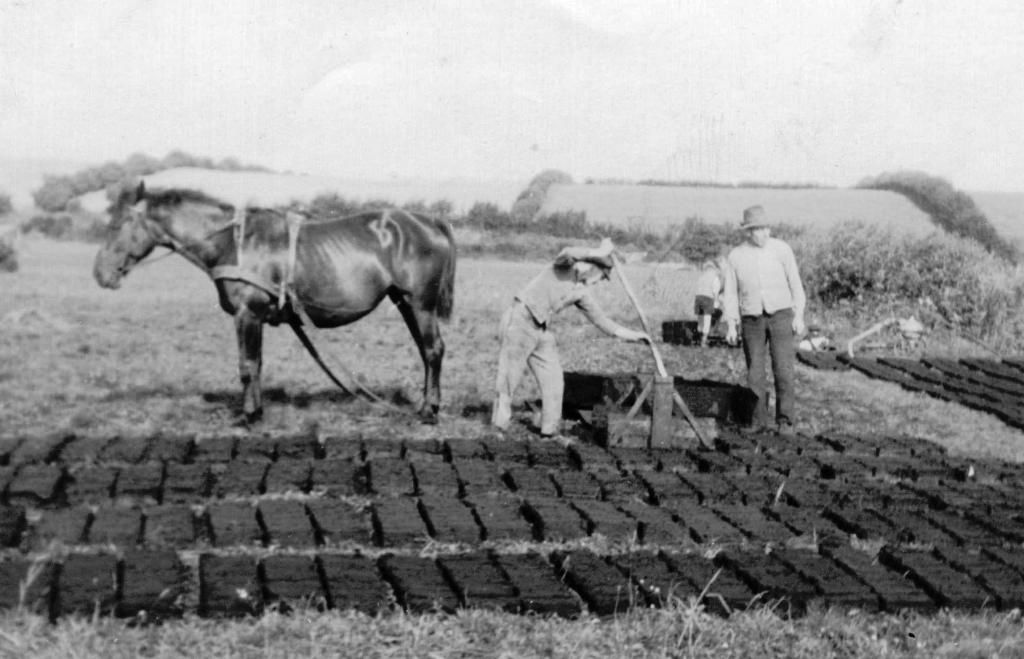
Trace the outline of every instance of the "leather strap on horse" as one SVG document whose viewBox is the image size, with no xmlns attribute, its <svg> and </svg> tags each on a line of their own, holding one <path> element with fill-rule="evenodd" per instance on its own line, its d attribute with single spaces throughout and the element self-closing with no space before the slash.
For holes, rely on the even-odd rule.
<svg viewBox="0 0 1024 659">
<path fill-rule="evenodd" d="M 244 270 L 243 265 L 243 244 L 247 211 L 244 206 L 236 209 L 233 224 L 235 229 L 237 255 L 235 265 L 215 266 L 210 273 L 212 280 L 227 279 L 242 281 L 277 297 L 278 310 L 283 311 L 290 301 L 293 314 L 288 316 L 288 323 L 305 348 L 332 382 L 349 395 L 361 394 L 377 404 L 388 404 L 383 399 L 365 387 L 343 366 L 337 363 L 335 365 L 342 374 L 347 384 L 337 377 L 327 365 L 304 330 L 303 324 L 311 324 L 301 302 L 294 291 L 294 278 L 296 269 L 298 236 L 304 219 L 301 214 L 289 211 L 286 215 L 288 234 L 288 256 L 285 274 L 278 286 L 261 276 L 258 272 Z"/>
<path fill-rule="evenodd" d="M 371 400 L 376 403 L 385 403 L 384 400 L 366 388 L 346 369 L 342 365 L 339 369 L 343 375 L 351 384 L 347 385 L 337 378 L 326 364 L 302 327 L 302 323 L 296 315 L 289 317 L 289 325 L 305 348 L 328 377 L 333 382 L 346 393 L 353 395 L 361 393 Z"/>
</svg>

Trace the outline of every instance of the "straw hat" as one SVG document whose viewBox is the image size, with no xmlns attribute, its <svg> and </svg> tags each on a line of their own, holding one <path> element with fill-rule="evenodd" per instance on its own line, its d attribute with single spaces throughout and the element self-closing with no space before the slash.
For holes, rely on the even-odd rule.
<svg viewBox="0 0 1024 659">
<path fill-rule="evenodd" d="M 609 271 L 613 268 L 614 262 L 611 255 L 615 247 L 609 238 L 605 238 L 597 248 L 578 247 L 566 247 L 556 256 L 555 263 L 556 267 L 568 267 L 579 261 L 591 263 Z"/>
</svg>

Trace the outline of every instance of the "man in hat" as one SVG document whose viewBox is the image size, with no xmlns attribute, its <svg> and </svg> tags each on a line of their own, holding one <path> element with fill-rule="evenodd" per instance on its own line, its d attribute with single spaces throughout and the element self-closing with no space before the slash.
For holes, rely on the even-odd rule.
<svg viewBox="0 0 1024 659">
<path fill-rule="evenodd" d="M 598 248 L 565 248 L 558 255 L 552 265 L 544 269 L 515 296 L 513 305 L 503 314 L 500 328 L 501 346 L 496 384 L 497 393 L 492 412 L 491 423 L 502 430 L 509 429 L 512 412 L 511 407 L 512 397 L 526 367 L 531 370 L 541 390 L 542 410 L 539 432 L 544 437 L 558 436 L 560 430 L 564 380 L 551 323 L 555 314 L 570 306 L 575 306 L 595 325 L 607 334 L 629 341 L 650 341 L 648 334 L 624 327 L 608 318 L 592 295 L 590 287 L 609 278 L 614 263 L 610 255 L 614 247 L 609 239 L 605 239 Z"/>
<path fill-rule="evenodd" d="M 744 210 L 741 226 L 747 241 L 731 250 L 726 259 L 724 295 L 724 317 L 728 325 L 726 340 L 734 346 L 737 340 L 737 325 L 742 336 L 744 353 L 748 370 L 748 388 L 758 397 L 750 430 L 759 431 L 767 429 L 769 416 L 766 360 L 770 353 L 775 384 L 776 403 L 775 418 L 780 433 L 792 433 L 795 417 L 795 337 L 804 333 L 805 293 L 792 249 L 784 241 L 771 237 L 762 206 L 754 206 Z"/>
</svg>

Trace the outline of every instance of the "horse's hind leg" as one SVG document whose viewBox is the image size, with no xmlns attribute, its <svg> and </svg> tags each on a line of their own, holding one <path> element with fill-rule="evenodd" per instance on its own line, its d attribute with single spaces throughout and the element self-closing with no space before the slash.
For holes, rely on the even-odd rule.
<svg viewBox="0 0 1024 659">
<path fill-rule="evenodd" d="M 428 423 L 436 423 L 440 402 L 440 378 L 442 362 L 446 346 L 440 334 L 436 312 L 418 308 L 400 293 L 391 293 L 390 297 L 398 308 L 417 345 L 424 367 L 423 403 L 419 411 L 421 418 Z"/>
<path fill-rule="evenodd" d="M 243 393 L 243 413 L 246 422 L 258 421 L 262 416 L 261 376 L 263 323 L 259 317 L 246 307 L 242 307 L 234 316 L 239 352 L 239 370 Z"/>
</svg>

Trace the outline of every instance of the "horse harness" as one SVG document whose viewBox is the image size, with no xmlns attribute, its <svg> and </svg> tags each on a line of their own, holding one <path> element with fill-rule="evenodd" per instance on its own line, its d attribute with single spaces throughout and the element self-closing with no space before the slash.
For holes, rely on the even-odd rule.
<svg viewBox="0 0 1024 659">
<path fill-rule="evenodd" d="M 285 215 L 288 233 L 288 254 L 285 273 L 277 285 L 255 270 L 247 270 L 244 266 L 243 242 L 246 223 L 246 208 L 236 208 L 233 222 L 228 226 L 234 229 L 237 254 L 235 264 L 214 266 L 209 273 L 213 281 L 226 280 L 242 281 L 254 286 L 276 297 L 279 312 L 283 312 L 287 303 L 291 303 L 292 309 L 305 324 L 309 321 L 294 289 L 294 280 L 297 257 L 297 241 L 303 218 L 300 214 L 288 210 Z"/>
<path fill-rule="evenodd" d="M 288 234 L 288 254 L 285 273 L 278 285 L 262 276 L 257 270 L 248 270 L 244 267 L 243 244 L 246 221 L 246 207 L 236 208 L 233 222 L 217 231 L 234 228 L 237 254 L 235 264 L 215 266 L 209 271 L 213 281 L 228 280 L 240 281 L 260 289 L 277 298 L 277 310 L 280 315 L 285 313 L 286 305 L 290 304 L 293 315 L 286 320 L 299 340 L 328 377 L 340 388 L 348 393 L 362 393 L 374 403 L 390 405 L 363 385 L 340 363 L 334 363 L 348 383 L 342 382 L 327 365 L 303 329 L 302 325 L 313 326 L 294 288 L 294 280 L 296 268 L 298 235 L 304 218 L 301 214 L 291 211 L 285 212 Z"/>
</svg>

